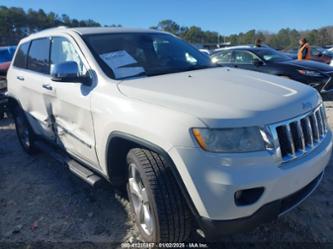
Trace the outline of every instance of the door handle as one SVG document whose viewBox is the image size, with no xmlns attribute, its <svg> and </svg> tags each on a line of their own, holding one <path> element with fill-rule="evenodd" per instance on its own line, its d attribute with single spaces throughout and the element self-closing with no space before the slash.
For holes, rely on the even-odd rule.
<svg viewBox="0 0 333 249">
<path fill-rule="evenodd" d="M 17 76 L 17 79 L 21 81 L 24 81 L 24 77 L 22 76 Z"/>
<path fill-rule="evenodd" d="M 47 90 L 52 91 L 53 89 L 53 87 L 51 85 L 47 84 L 43 84 L 42 87 Z"/>
</svg>

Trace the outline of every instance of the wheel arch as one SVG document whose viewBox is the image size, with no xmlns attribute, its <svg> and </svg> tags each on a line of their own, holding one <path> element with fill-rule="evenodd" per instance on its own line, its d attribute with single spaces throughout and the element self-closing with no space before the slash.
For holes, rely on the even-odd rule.
<svg viewBox="0 0 333 249">
<path fill-rule="evenodd" d="M 11 113 L 12 113 L 14 112 L 14 108 L 18 107 L 22 109 L 23 110 L 21 102 L 16 98 L 10 95 L 5 96 L 7 97 L 8 108 Z"/>
<path fill-rule="evenodd" d="M 179 172 L 177 168 L 169 154 L 164 149 L 157 145 L 147 140 L 138 137 L 134 135 L 119 131 L 113 131 L 109 136 L 107 142 L 106 154 L 107 170 L 107 174 L 112 184 L 114 180 L 115 185 L 123 183 L 127 176 L 127 166 L 126 157 L 129 150 L 133 148 L 144 148 L 155 152 L 162 156 L 167 162 L 172 173 L 175 178 L 178 185 L 186 202 L 194 217 L 197 218 L 199 217 L 197 210 L 187 190 Z M 115 173 L 115 177 L 111 176 Z"/>
</svg>

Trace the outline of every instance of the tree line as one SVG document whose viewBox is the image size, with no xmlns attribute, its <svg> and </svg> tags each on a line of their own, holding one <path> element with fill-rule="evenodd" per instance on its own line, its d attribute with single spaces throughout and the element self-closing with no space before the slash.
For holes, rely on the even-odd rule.
<svg viewBox="0 0 333 249">
<path fill-rule="evenodd" d="M 298 45 L 298 40 L 302 37 L 306 38 L 310 44 L 322 46 L 333 44 L 333 26 L 329 26 L 305 31 L 299 31 L 295 29 L 285 28 L 280 29 L 277 33 L 273 33 L 265 31 L 260 31 L 253 29 L 246 32 L 243 32 L 226 36 L 223 36 L 216 32 L 203 30 L 199 27 L 195 26 L 185 27 L 187 26 L 182 26 L 171 20 L 163 20 L 158 23 L 158 25 L 151 28 L 170 32 L 192 43 L 205 44 L 220 44 L 228 42 L 232 45 L 249 44 L 253 44 L 258 38 L 267 44 L 277 49 L 296 48 Z"/>
<path fill-rule="evenodd" d="M 44 29 L 60 26 L 75 27 L 100 27 L 101 24 L 90 19 L 84 20 L 71 19 L 68 15 L 63 14 L 59 15 L 53 12 L 45 13 L 43 9 L 36 10 L 30 9 L 26 11 L 24 9 L 16 7 L 12 7 L 8 8 L 4 6 L 0 6 L 0 46 L 7 45 L 14 45 L 18 43 L 20 39 L 32 33 L 34 33 Z M 109 25 L 112 26 L 121 26 L 119 25 Z"/>
<path fill-rule="evenodd" d="M 313 45 L 325 46 L 333 43 L 333 26 L 329 26 L 305 31 L 299 31 L 295 29 L 284 28 L 275 33 L 257 30 L 253 29 L 246 32 L 224 36 L 221 35 L 217 32 L 204 30 L 200 27 L 196 26 L 182 26 L 171 20 L 162 20 L 155 26 L 150 27 L 153 29 L 163 30 L 172 33 L 193 44 L 215 44 L 228 42 L 232 45 L 247 44 L 252 44 L 258 37 L 269 45 L 277 49 L 292 48 L 297 48 L 300 37 L 304 37 Z M 101 24 L 91 19 L 83 20 L 72 19 L 66 14 L 59 15 L 53 12 L 45 13 L 42 9 L 36 10 L 30 9 L 26 11 L 21 8 L 0 6 L 0 46 L 7 45 L 16 45 L 20 39 L 32 33 L 45 29 L 59 26 L 78 27 L 98 27 L 102 26 Z M 122 25 L 104 25 L 105 26 L 118 27 Z"/>
</svg>

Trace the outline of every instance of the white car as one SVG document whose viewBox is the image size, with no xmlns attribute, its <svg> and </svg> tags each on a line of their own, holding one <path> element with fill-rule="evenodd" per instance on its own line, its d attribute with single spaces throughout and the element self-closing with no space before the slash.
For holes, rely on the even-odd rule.
<svg viewBox="0 0 333 249">
<path fill-rule="evenodd" d="M 13 112 L 19 140 L 25 151 L 32 154 L 38 150 L 46 151 L 67 165 L 71 171 L 93 186 L 103 178 L 117 186 L 127 186 L 129 198 L 141 236 L 145 241 L 164 242 L 185 241 L 194 228 L 210 242 L 224 235 L 251 229 L 264 222 L 268 222 L 294 208 L 313 192 L 323 177 L 325 168 L 330 158 L 332 146 L 332 135 L 326 121 L 325 110 L 320 96 L 317 91 L 308 86 L 286 79 L 266 74 L 232 68 L 218 68 L 211 64 L 210 59 L 194 48 L 175 36 L 160 31 L 115 28 L 55 28 L 31 35 L 21 41 L 8 72 L 8 94 L 10 107 Z"/>
</svg>

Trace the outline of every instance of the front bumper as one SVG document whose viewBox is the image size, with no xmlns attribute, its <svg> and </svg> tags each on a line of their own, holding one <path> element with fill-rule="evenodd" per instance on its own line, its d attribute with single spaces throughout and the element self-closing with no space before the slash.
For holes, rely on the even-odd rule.
<svg viewBox="0 0 333 249">
<path fill-rule="evenodd" d="M 307 185 L 301 189 L 294 193 L 284 198 L 274 201 L 263 206 L 257 211 L 253 215 L 246 217 L 237 219 L 229 220 L 213 220 L 206 218 L 201 218 L 198 220 L 200 228 L 202 229 L 208 241 L 215 241 L 220 239 L 222 235 L 228 235 L 233 234 L 239 232 L 244 232 L 253 229 L 259 225 L 265 223 L 270 222 L 287 212 L 296 207 L 308 197 L 319 185 L 323 177 L 324 173 L 324 171 Z"/>
<path fill-rule="evenodd" d="M 172 148 L 168 153 L 176 166 L 192 202 L 197 212 L 197 219 L 204 232 L 215 230 L 220 234 L 225 232 L 232 233 L 254 227 L 261 223 L 269 221 L 280 215 L 299 203 L 308 196 L 308 194 L 300 195 L 300 199 L 287 206 L 286 202 L 295 193 L 305 188 L 309 194 L 314 190 L 304 187 L 310 185 L 317 177 L 321 175 L 330 159 L 332 147 L 332 133 L 329 131 L 318 147 L 304 157 L 280 165 L 275 162 L 271 154 L 267 152 L 246 153 L 222 155 L 218 153 L 210 153 L 202 151 L 200 148 Z M 240 190 L 256 188 L 259 187 L 264 188 L 264 192 L 257 201 L 248 205 L 237 205 L 235 202 L 235 193 Z"/>
</svg>

